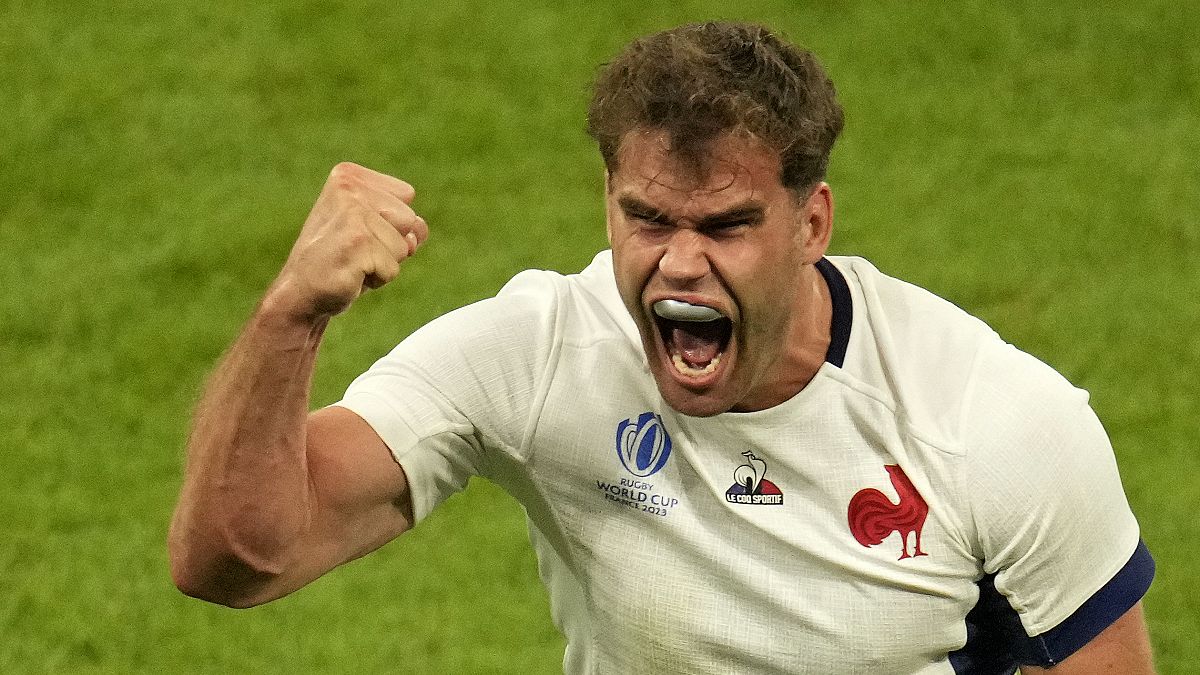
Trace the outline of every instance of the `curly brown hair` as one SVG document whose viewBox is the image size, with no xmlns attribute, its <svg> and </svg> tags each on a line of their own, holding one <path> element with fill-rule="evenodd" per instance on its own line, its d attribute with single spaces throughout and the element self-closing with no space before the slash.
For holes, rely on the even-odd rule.
<svg viewBox="0 0 1200 675">
<path fill-rule="evenodd" d="M 824 178 L 831 149 L 843 126 L 843 113 L 832 82 L 812 53 L 786 42 L 761 25 L 729 22 L 711 22 L 685 25 L 637 39 L 603 67 L 596 81 L 587 117 L 587 132 L 597 142 L 609 173 L 616 171 L 619 145 L 628 132 L 641 129 L 667 132 L 671 155 L 687 169 L 701 176 L 712 161 L 707 151 L 712 141 L 728 132 L 748 134 L 779 155 L 782 185 L 797 191 L 806 190 Z"/>
</svg>

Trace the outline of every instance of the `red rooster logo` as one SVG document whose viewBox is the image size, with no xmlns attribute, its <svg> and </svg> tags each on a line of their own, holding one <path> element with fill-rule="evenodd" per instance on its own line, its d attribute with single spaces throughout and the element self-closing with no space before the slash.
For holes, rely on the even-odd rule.
<svg viewBox="0 0 1200 675">
<path fill-rule="evenodd" d="M 899 496 L 899 504 L 894 504 L 882 491 L 872 488 L 866 488 L 856 493 L 850 501 L 848 509 L 848 519 L 850 530 L 857 541 L 865 547 L 877 546 L 894 531 L 901 534 L 902 554 L 899 559 L 928 555 L 921 550 L 920 542 L 921 532 L 928 513 L 928 506 L 901 468 L 897 465 L 885 465 L 893 486 Z M 908 551 L 909 533 L 915 534 L 914 552 L 910 555 Z"/>
</svg>

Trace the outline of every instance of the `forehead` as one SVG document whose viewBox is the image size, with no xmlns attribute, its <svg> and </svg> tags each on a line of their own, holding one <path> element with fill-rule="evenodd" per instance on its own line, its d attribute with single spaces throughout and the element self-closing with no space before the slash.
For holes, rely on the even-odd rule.
<svg viewBox="0 0 1200 675">
<path fill-rule="evenodd" d="M 631 197 L 654 204 L 664 209 L 678 209 L 692 205 L 710 209 L 754 199 L 768 202 L 789 197 L 789 191 L 781 184 L 781 166 L 777 155 L 755 139 L 729 133 L 719 137 L 710 143 L 699 167 L 683 163 L 670 152 L 670 140 L 664 131 L 631 131 L 622 139 L 617 155 L 616 169 L 610 176 L 610 195 L 615 198 Z"/>
</svg>

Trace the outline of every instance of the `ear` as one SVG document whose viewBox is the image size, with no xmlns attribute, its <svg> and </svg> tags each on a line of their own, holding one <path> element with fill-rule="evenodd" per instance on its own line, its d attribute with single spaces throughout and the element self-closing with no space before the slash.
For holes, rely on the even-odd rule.
<svg viewBox="0 0 1200 675">
<path fill-rule="evenodd" d="M 831 240 L 834 210 L 833 200 L 830 186 L 822 180 L 813 190 L 801 211 L 804 258 L 805 263 L 814 264 L 824 256 Z"/>
</svg>

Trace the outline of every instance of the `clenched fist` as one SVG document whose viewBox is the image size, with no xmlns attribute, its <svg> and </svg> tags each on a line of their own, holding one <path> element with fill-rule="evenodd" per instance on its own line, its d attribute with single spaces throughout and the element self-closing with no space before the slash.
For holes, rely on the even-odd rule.
<svg viewBox="0 0 1200 675">
<path fill-rule="evenodd" d="M 276 307 L 295 317 L 311 320 L 334 315 L 344 310 L 367 288 L 378 288 L 396 277 L 401 262 L 413 254 L 428 236 L 428 225 L 410 208 L 415 194 L 412 186 L 400 180 L 351 163 L 341 163 L 334 167 L 299 234 L 298 238 L 269 294 Z"/>
</svg>

